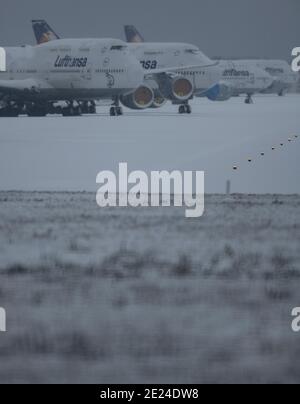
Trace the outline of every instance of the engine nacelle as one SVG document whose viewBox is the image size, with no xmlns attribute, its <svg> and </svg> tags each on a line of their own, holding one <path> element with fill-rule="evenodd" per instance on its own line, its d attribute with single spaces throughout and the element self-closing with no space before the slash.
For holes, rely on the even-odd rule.
<svg viewBox="0 0 300 404">
<path fill-rule="evenodd" d="M 132 93 L 121 97 L 120 100 L 124 106 L 125 106 L 131 109 L 138 110 L 142 110 L 151 107 L 154 101 L 154 93 L 152 89 L 149 87 L 144 85 L 142 86 L 141 86 Z"/>
<path fill-rule="evenodd" d="M 214 86 L 207 91 L 206 94 L 207 98 L 212 101 L 226 101 L 230 99 L 233 95 L 233 90 L 232 86 L 224 82 L 220 82 Z"/>
<path fill-rule="evenodd" d="M 180 76 L 173 77 L 175 78 L 166 77 L 160 78 L 158 81 L 160 91 L 163 97 L 172 101 L 179 102 L 183 102 L 189 100 L 193 95 L 194 91 L 194 87 L 192 82 L 188 79 Z"/>
<path fill-rule="evenodd" d="M 156 109 L 160 108 L 166 104 L 167 100 L 166 98 L 162 96 L 161 92 L 158 90 L 154 90 L 154 100 L 151 106 L 151 108 Z"/>
</svg>

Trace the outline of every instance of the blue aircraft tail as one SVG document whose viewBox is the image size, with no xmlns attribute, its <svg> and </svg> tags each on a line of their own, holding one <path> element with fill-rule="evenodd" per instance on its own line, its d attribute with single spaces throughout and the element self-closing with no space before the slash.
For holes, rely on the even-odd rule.
<svg viewBox="0 0 300 404">
<path fill-rule="evenodd" d="M 41 44 L 55 40 L 61 39 L 59 37 L 54 31 L 48 24 L 45 20 L 32 20 L 32 25 L 34 33 L 36 38 L 37 44 Z"/>
<path fill-rule="evenodd" d="M 126 25 L 124 27 L 126 39 L 127 42 L 132 43 L 140 43 L 145 42 L 143 37 L 136 28 L 135 26 L 131 25 Z"/>
</svg>

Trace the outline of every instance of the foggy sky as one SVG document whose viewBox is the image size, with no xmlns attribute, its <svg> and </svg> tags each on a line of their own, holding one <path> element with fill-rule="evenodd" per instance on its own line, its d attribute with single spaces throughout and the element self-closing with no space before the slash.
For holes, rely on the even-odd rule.
<svg viewBox="0 0 300 404">
<path fill-rule="evenodd" d="M 197 45 L 209 56 L 236 57 L 261 57 L 290 59 L 291 49 L 300 45 L 300 0 L 294 0 L 135 0 L 50 0 L 46 1 L 38 0 L 0 0 L 0 46 L 12 46 L 24 44 L 34 44 L 34 39 L 30 23 L 31 19 L 47 19 L 50 25 L 63 37 L 114 37 L 124 39 L 122 28 L 124 24 L 135 24 L 148 41 L 173 41 L 188 42 Z"/>
</svg>

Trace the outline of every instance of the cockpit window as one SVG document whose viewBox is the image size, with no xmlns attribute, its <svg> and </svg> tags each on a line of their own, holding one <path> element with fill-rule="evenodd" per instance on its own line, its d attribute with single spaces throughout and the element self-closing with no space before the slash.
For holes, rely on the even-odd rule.
<svg viewBox="0 0 300 404">
<path fill-rule="evenodd" d="M 111 47 L 111 50 L 122 51 L 128 48 L 126 47 L 128 46 L 120 45 L 115 45 Z"/>
<path fill-rule="evenodd" d="M 185 52 L 191 54 L 197 55 L 201 54 L 200 50 L 194 49 L 186 49 Z"/>
</svg>

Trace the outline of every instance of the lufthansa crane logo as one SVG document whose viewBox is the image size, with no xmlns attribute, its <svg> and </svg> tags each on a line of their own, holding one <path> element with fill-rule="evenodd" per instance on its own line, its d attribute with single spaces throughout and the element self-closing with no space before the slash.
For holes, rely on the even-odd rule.
<svg viewBox="0 0 300 404">
<path fill-rule="evenodd" d="M 108 72 L 106 73 L 107 83 L 107 87 L 111 89 L 112 88 L 114 87 L 115 83 L 115 79 L 113 75 L 112 75 Z"/>
</svg>

